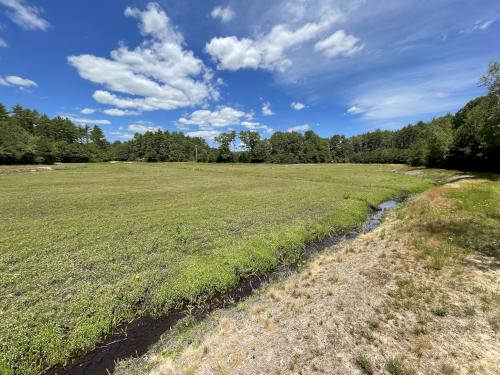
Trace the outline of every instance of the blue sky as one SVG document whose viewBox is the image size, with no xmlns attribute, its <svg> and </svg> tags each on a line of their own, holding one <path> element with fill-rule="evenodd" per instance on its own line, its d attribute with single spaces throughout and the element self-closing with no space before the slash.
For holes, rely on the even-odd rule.
<svg viewBox="0 0 500 375">
<path fill-rule="evenodd" d="M 278 131 L 311 129 L 323 136 L 334 134 L 352 135 L 378 128 L 394 129 L 415 121 L 455 111 L 468 100 L 485 92 L 476 85 L 490 60 L 500 59 L 500 0 L 405 0 L 320 0 L 188 1 L 160 0 L 155 2 L 135 1 L 0 0 L 0 101 L 9 107 L 17 103 L 48 114 L 66 116 L 78 123 L 99 124 L 111 140 L 125 140 L 149 129 L 179 130 L 209 139 L 222 131 L 253 129 L 266 136 Z"/>
</svg>

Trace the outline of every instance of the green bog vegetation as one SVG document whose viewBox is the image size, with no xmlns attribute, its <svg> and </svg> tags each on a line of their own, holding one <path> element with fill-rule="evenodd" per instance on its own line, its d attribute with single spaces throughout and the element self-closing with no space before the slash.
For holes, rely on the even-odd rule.
<svg viewBox="0 0 500 375">
<path fill-rule="evenodd" d="M 228 289 L 245 276 L 269 272 L 280 263 L 297 261 L 305 242 L 362 223 L 370 207 L 392 197 L 421 191 L 432 184 L 430 180 L 397 172 L 388 166 L 339 164 L 308 165 L 194 164 L 190 163 L 162 164 L 134 163 L 59 165 L 57 170 L 44 172 L 0 174 L 0 373 L 35 374 L 53 364 L 64 364 L 73 354 L 89 351 L 109 333 L 122 324 L 140 316 L 164 314 L 181 301 L 196 302 L 212 293 Z"/>
</svg>

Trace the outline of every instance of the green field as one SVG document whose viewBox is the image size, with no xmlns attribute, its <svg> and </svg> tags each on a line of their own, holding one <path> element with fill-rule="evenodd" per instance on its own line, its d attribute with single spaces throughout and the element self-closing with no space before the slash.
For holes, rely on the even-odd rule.
<svg viewBox="0 0 500 375">
<path fill-rule="evenodd" d="M 304 242 L 363 222 L 370 206 L 394 196 L 420 191 L 431 185 L 431 181 L 397 172 L 381 165 L 235 165 L 118 163 L 63 166 L 60 170 L 43 172 L 0 174 L 0 373 L 34 374 L 52 364 L 63 363 L 75 353 L 90 350 L 118 325 L 142 315 L 165 313 L 180 301 L 195 301 L 199 297 L 234 286 L 245 275 L 268 272 L 280 263 L 298 259 Z"/>
</svg>

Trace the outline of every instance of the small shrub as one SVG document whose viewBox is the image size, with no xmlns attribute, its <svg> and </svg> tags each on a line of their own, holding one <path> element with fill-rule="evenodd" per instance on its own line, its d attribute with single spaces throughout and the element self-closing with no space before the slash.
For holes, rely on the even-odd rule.
<svg viewBox="0 0 500 375">
<path fill-rule="evenodd" d="M 375 330 L 379 328 L 380 327 L 380 323 L 378 319 L 374 318 L 368 321 L 370 328 Z"/>
<path fill-rule="evenodd" d="M 451 365 L 443 364 L 441 367 L 441 373 L 445 375 L 453 375 L 457 374 L 457 373 L 456 369 L 452 366 Z"/>
<path fill-rule="evenodd" d="M 475 315 L 475 310 L 473 306 L 467 306 L 464 310 L 465 315 L 471 317 Z"/>
<path fill-rule="evenodd" d="M 432 310 L 432 311 L 434 315 L 442 317 L 446 316 L 447 312 L 448 312 L 447 308 L 443 307 L 437 307 Z"/>
<path fill-rule="evenodd" d="M 362 328 L 359 332 L 360 336 L 364 337 L 364 338 L 370 342 L 371 342 L 374 340 L 374 336 L 372 331 L 370 329 L 366 328 Z"/>
<path fill-rule="evenodd" d="M 374 366 L 371 359 L 365 354 L 361 353 L 356 357 L 356 364 L 363 372 L 364 373 L 370 375 L 374 373 Z"/>
<path fill-rule="evenodd" d="M 404 364 L 400 359 L 396 358 L 392 358 L 387 361 L 386 366 L 386 370 L 392 375 L 405 375 L 406 373 L 406 369 Z"/>
</svg>

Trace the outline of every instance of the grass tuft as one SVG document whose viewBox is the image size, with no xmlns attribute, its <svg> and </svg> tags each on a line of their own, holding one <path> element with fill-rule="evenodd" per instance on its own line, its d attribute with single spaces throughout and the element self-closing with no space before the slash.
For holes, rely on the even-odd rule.
<svg viewBox="0 0 500 375">
<path fill-rule="evenodd" d="M 374 374 L 374 366 L 372 361 L 369 356 L 363 353 L 359 353 L 355 360 L 356 365 L 360 368 L 360 370 L 364 373 L 370 375 Z"/>
</svg>

